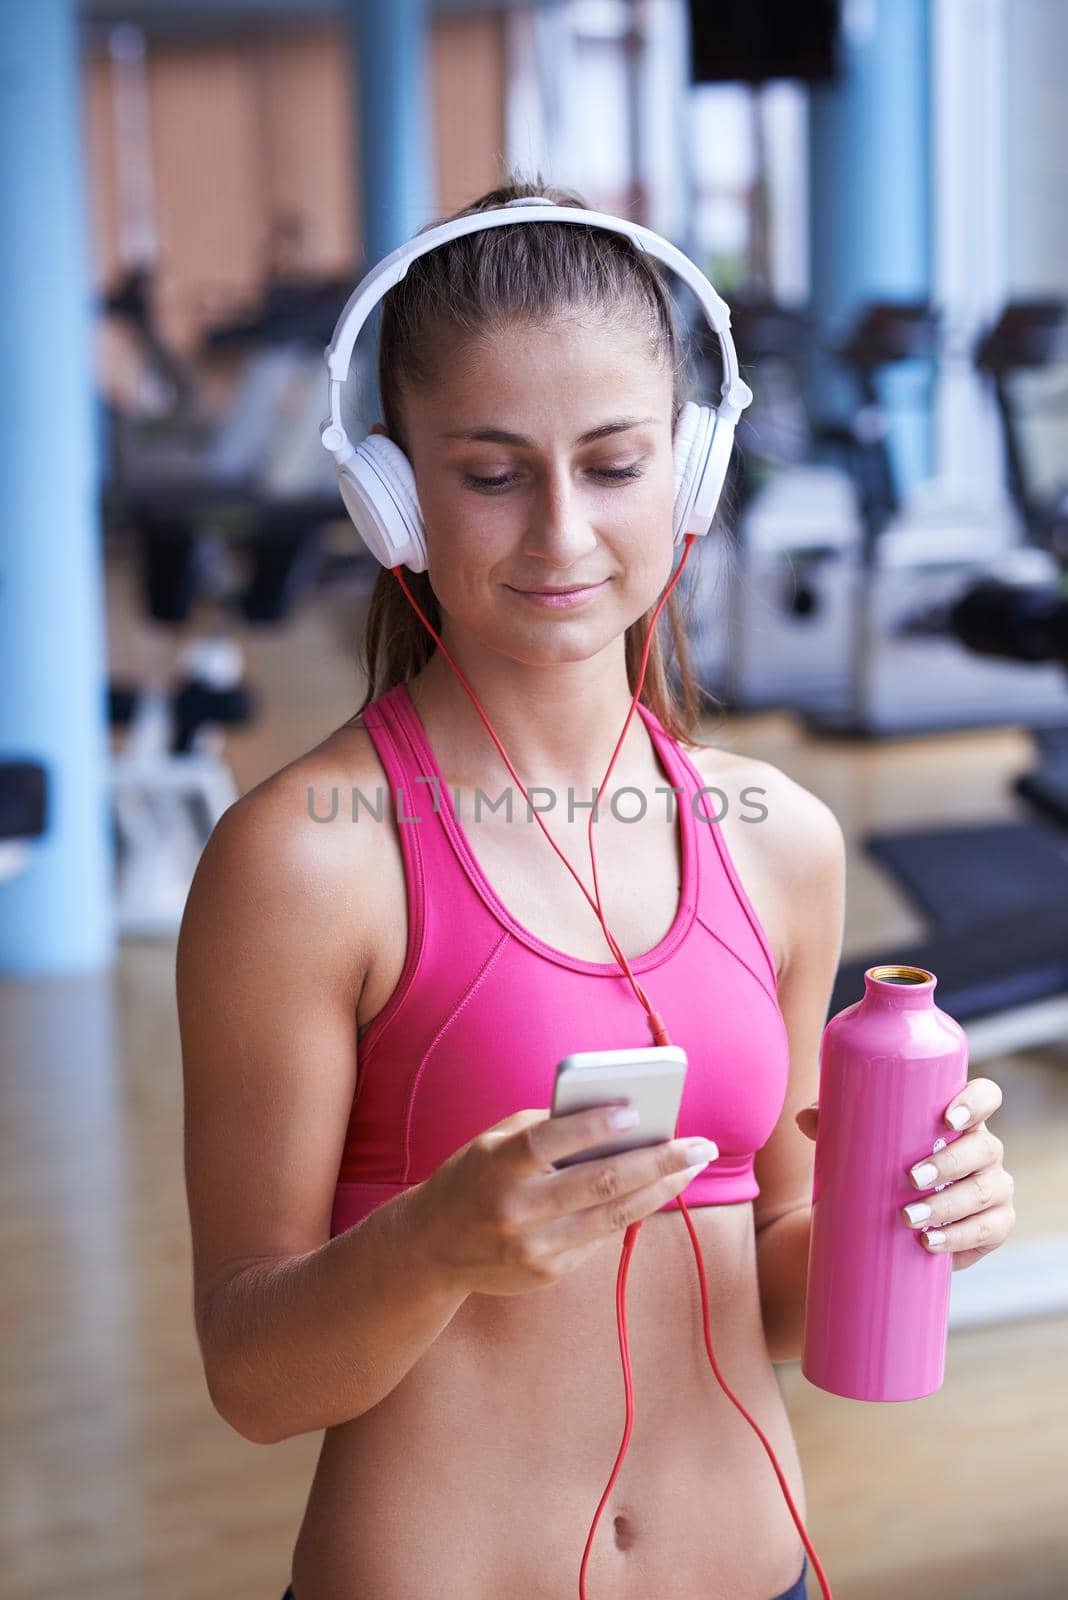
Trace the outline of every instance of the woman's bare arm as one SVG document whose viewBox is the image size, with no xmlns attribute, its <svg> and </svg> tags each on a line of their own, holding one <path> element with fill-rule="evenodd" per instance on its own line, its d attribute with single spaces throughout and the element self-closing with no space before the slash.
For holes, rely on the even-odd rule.
<svg viewBox="0 0 1068 1600">
<path fill-rule="evenodd" d="M 374 820 L 316 823 L 308 813 L 308 787 L 314 756 L 274 777 L 231 807 L 213 832 L 197 870 L 180 930 L 176 971 L 185 1094 L 185 1170 L 193 1242 L 195 1322 L 210 1394 L 218 1412 L 250 1441 L 271 1442 L 353 1419 L 387 1395 L 421 1357 L 467 1296 L 425 1250 L 409 1189 L 344 1233 L 329 1239 L 332 1201 L 357 1073 L 356 1011 L 374 919 Z"/>
<path fill-rule="evenodd" d="M 431 1345 L 467 1297 L 467 1291 L 450 1284 L 441 1267 L 420 1248 L 420 1231 L 408 1223 L 411 1189 L 394 1197 L 347 1231 L 304 1256 L 251 1264 L 223 1282 L 205 1311 L 199 1333 L 215 1409 L 243 1436 L 256 1443 L 270 1443 L 353 1420 L 390 1393 Z"/>
</svg>

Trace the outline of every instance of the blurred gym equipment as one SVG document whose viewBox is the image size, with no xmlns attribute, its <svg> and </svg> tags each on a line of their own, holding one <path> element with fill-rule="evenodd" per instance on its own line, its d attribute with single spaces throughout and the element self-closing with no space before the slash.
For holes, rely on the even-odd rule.
<svg viewBox="0 0 1068 1600">
<path fill-rule="evenodd" d="M 973 651 L 987 650 L 1028 660 L 1057 660 L 1068 670 L 1068 344 L 1068 302 L 1062 299 L 1011 302 L 976 350 L 976 363 L 992 381 L 1002 423 L 1007 473 L 1013 496 L 1035 546 L 1049 551 L 1059 570 L 1059 582 L 1044 588 L 994 592 L 988 587 L 962 599 L 951 619 L 955 631 Z M 1063 826 L 1068 827 L 1068 716 L 1063 726 L 1032 729 L 1041 765 L 1016 781 L 1017 792 Z"/>
<path fill-rule="evenodd" d="M 740 296 L 732 311 L 732 325 L 753 377 L 755 403 L 740 429 L 734 527 L 706 552 L 691 581 L 698 591 L 690 637 L 694 665 L 701 683 L 733 710 L 796 709 L 817 733 L 877 737 L 1022 721 L 1040 726 L 1068 721 L 1068 685 L 1052 666 L 1035 672 L 1006 661 L 967 653 L 944 623 L 947 610 L 977 578 L 1048 584 L 1057 569 L 1048 551 L 1030 542 L 1011 504 L 989 507 L 965 504 L 936 480 L 901 505 L 887 438 L 888 426 L 876 379 L 881 370 L 923 356 L 934 372 L 939 343 L 938 319 L 927 305 L 876 305 L 866 309 L 837 353 L 859 380 L 861 403 L 847 427 L 811 420 L 803 403 L 802 382 L 817 330 L 806 312 Z M 701 359 L 714 362 L 716 354 L 701 344 Z"/>
<path fill-rule="evenodd" d="M 864 846 L 889 869 L 933 927 L 922 945 L 880 953 L 879 958 L 923 965 L 939 973 L 940 1002 L 967 1027 L 972 1059 L 1063 1040 L 1068 1030 L 1068 718 L 1065 726 L 1035 730 L 1043 764 L 1016 780 L 1014 788 L 1041 811 L 1044 820 L 870 835 Z M 1068 673 L 1068 498 L 1062 441 L 1053 440 L 1051 478 L 1043 485 L 1035 471 L 1034 424 L 1064 408 L 1063 392 L 1013 382 L 1019 373 L 1063 378 L 1068 356 L 1068 309 L 1063 302 L 1012 303 L 977 347 L 977 362 L 997 387 L 1011 490 L 1030 538 L 1050 556 L 1056 576 L 1051 583 L 1015 585 L 989 578 L 973 585 L 949 607 L 930 610 L 924 625 L 946 631 L 972 651 L 1032 664 L 1049 662 L 1053 671 Z M 867 962 L 850 961 L 839 973 L 831 1009 L 857 992 Z"/>
<path fill-rule="evenodd" d="M 0 760 L 0 883 L 11 878 L 29 863 L 34 849 L 47 830 L 47 782 L 45 768 L 35 761 Z"/>
<path fill-rule="evenodd" d="M 293 220 L 279 216 L 267 242 L 263 297 L 225 325 L 210 329 L 194 358 L 177 355 L 156 326 L 154 290 L 158 246 L 154 202 L 147 46 L 142 28 L 126 22 L 107 27 L 112 111 L 116 128 L 114 184 L 118 214 L 120 278 L 99 304 L 99 313 L 120 322 L 137 372 L 126 399 L 101 402 L 105 430 L 103 524 L 111 548 L 128 541 L 138 574 L 144 614 L 167 630 L 144 644 L 139 681 L 109 685 L 117 918 L 120 936 L 171 936 L 177 929 L 196 862 L 214 825 L 238 793 L 224 754 L 224 730 L 246 723 L 254 706 L 230 619 L 266 625 L 287 617 L 300 594 L 320 577 L 319 531 L 341 515 L 334 474 L 318 443 L 322 352 L 350 288 L 349 280 L 294 279 L 279 271 L 282 246 L 289 246 Z M 207 404 L 204 382 L 208 367 L 216 380 L 225 366 L 227 400 Z M 199 636 L 191 634 L 195 610 L 209 613 Z"/>
<path fill-rule="evenodd" d="M 1068 681 L 1054 665 L 1028 665 L 968 652 L 947 628 L 927 625 L 931 614 L 942 615 L 978 580 L 994 580 L 1014 585 L 1046 585 L 1057 580 L 1057 564 L 1051 552 L 1032 542 L 1025 522 L 1012 502 L 991 506 L 965 502 L 955 490 L 936 479 L 924 485 L 902 505 L 889 446 L 887 416 L 878 385 L 879 374 L 902 362 L 923 360 L 936 378 L 940 320 L 929 304 L 880 303 L 865 308 L 838 354 L 857 381 L 861 403 L 841 441 L 855 478 L 863 524 L 848 646 L 849 667 L 839 699 L 807 708 L 805 721 L 813 732 L 854 737 L 882 737 L 1011 723 L 1045 726 L 1068 722 Z"/>
<path fill-rule="evenodd" d="M 196 402 L 192 371 L 175 362 L 150 326 L 150 277 L 143 273 L 127 279 L 105 304 L 110 313 L 123 315 L 139 337 L 145 361 L 162 367 L 162 381 L 176 401 L 172 427 L 166 414 L 142 418 L 113 411 L 109 420 L 111 474 L 105 489 L 105 518 L 113 539 L 128 534 L 136 550 L 146 616 L 173 629 L 187 623 L 200 603 L 212 612 L 208 636 L 186 640 L 177 650 L 175 681 L 156 663 L 139 684 L 111 684 L 110 713 L 117 744 L 112 763 L 118 928 L 125 937 L 169 936 L 176 931 L 198 856 L 221 814 L 238 796 L 224 756 L 224 729 L 248 721 L 254 698 L 242 682 L 243 654 L 227 632 L 227 618 L 236 612 L 249 624 L 280 622 L 322 574 L 319 541 L 322 526 L 339 518 L 336 483 L 318 444 L 321 354 L 349 283 L 272 284 L 259 308 L 207 334 L 204 348 L 244 360 L 225 416 L 213 423 Z"/>
<path fill-rule="evenodd" d="M 815 328 L 807 312 L 754 296 L 739 295 L 732 303 L 732 327 L 754 389 L 754 402 L 739 424 L 731 490 L 738 504 L 722 537 L 703 552 L 692 581 L 698 591 L 690 637 L 693 665 L 701 683 L 733 710 L 792 709 L 841 699 L 848 670 L 847 648 L 863 529 L 858 497 L 850 475 L 839 465 L 817 459 L 823 441 L 805 409 L 802 383 Z M 702 360 L 718 369 L 718 351 L 698 336 Z"/>
<path fill-rule="evenodd" d="M 193 640 L 179 655 L 181 678 L 173 690 L 112 685 L 110 693 L 111 728 L 127 730 L 112 758 L 110 773 L 115 847 L 115 904 L 118 931 L 122 937 L 170 936 L 177 930 L 197 862 L 215 824 L 239 794 L 223 752 L 223 727 L 248 721 L 251 697 L 241 683 L 242 655 L 234 641 L 220 638 Z"/>
</svg>

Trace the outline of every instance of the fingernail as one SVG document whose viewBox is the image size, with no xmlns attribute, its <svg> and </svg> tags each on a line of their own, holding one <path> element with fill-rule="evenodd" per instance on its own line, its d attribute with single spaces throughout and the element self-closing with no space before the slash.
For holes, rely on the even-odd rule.
<svg viewBox="0 0 1068 1600">
<path fill-rule="evenodd" d="M 637 1125 L 639 1121 L 639 1113 L 635 1108 L 628 1106 L 616 1108 L 608 1113 L 607 1120 L 610 1126 L 616 1129 L 626 1129 Z"/>
<path fill-rule="evenodd" d="M 965 1105 L 956 1105 L 947 1113 L 946 1119 L 954 1129 L 959 1129 L 968 1123 L 971 1116 L 971 1110 Z"/>
<path fill-rule="evenodd" d="M 929 1230 L 924 1235 L 927 1248 L 934 1249 L 938 1249 L 944 1247 L 946 1243 L 946 1237 L 943 1231 Z"/>
<path fill-rule="evenodd" d="M 692 1160 L 699 1160 L 701 1165 L 705 1165 L 718 1156 L 719 1152 L 714 1142 L 703 1138 L 697 1138 L 686 1143 L 684 1147 L 684 1155 Z"/>
<path fill-rule="evenodd" d="M 932 1163 L 925 1163 L 914 1166 L 911 1170 L 911 1177 L 918 1188 L 931 1187 L 938 1175 L 938 1168 Z"/>
</svg>

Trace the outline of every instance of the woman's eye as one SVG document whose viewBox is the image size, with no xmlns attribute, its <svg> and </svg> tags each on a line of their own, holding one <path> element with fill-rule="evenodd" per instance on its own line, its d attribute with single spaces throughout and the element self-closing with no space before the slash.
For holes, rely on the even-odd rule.
<svg viewBox="0 0 1068 1600">
<path fill-rule="evenodd" d="M 498 489 L 506 486 L 514 481 L 514 475 L 505 475 L 498 477 L 482 477 L 470 474 L 463 474 L 463 481 L 466 486 L 479 489 Z"/>
<path fill-rule="evenodd" d="M 465 486 L 489 492 L 506 488 L 518 480 L 518 474 L 509 474 L 493 477 L 482 477 L 471 474 L 463 474 L 463 481 Z M 639 478 L 642 474 L 642 467 L 635 463 L 623 468 L 611 469 L 592 469 L 594 476 L 610 482 L 619 482 Z"/>
</svg>

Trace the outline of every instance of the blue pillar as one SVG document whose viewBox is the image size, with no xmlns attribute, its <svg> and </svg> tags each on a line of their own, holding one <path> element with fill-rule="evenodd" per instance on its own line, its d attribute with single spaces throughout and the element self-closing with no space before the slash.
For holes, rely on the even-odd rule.
<svg viewBox="0 0 1068 1600">
<path fill-rule="evenodd" d="M 366 270 L 432 218 L 434 200 L 429 161 L 429 95 L 427 61 L 429 46 L 429 0 L 345 0 L 355 58 L 355 97 L 359 134 L 359 169 L 361 174 L 362 232 Z"/>
<path fill-rule="evenodd" d="M 92 972 L 110 966 L 114 955 L 107 793 L 106 655 L 90 328 L 91 315 L 78 28 L 74 0 L 6 0 L 0 38 L 0 477 L 4 511 L 0 521 L 0 754 L 40 760 L 47 768 L 49 827 L 28 868 L 0 884 L 0 973 L 34 975 Z"/>
<path fill-rule="evenodd" d="M 864 302 L 873 299 L 924 299 L 932 293 L 931 209 L 930 0 L 855 0 L 842 8 L 841 75 L 836 83 L 814 87 L 811 96 L 810 182 L 812 306 L 825 333 L 837 340 Z M 930 472 L 931 426 L 922 408 L 921 363 L 904 363 L 882 380 L 892 417 L 891 446 L 903 493 Z M 823 362 L 818 376 L 824 392 L 841 402 L 846 393 Z M 814 393 L 814 404 L 823 411 L 820 393 Z"/>
</svg>

